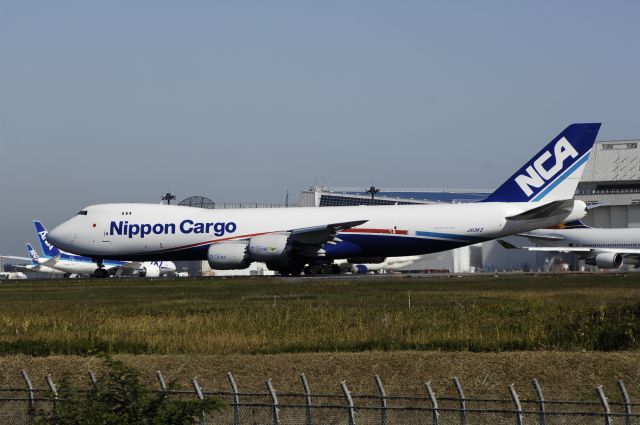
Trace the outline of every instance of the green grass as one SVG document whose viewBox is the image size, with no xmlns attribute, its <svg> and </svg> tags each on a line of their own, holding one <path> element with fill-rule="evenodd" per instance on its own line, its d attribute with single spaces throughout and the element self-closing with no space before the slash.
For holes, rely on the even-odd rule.
<svg viewBox="0 0 640 425">
<path fill-rule="evenodd" d="M 581 274 L 526 277 L 415 278 L 389 277 L 370 279 L 307 279 L 245 278 L 202 280 L 165 280 L 25 281 L 0 284 L 0 354 L 93 354 L 99 352 L 141 354 L 236 354 L 392 350 L 507 351 L 518 350 L 638 350 L 640 346 L 640 275 Z M 411 294 L 412 309 L 408 309 L 408 290 Z"/>
</svg>

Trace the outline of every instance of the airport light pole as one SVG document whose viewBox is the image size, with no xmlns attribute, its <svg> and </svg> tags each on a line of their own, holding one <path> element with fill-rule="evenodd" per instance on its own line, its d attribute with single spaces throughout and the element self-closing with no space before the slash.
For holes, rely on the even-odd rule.
<svg viewBox="0 0 640 425">
<path fill-rule="evenodd" d="M 168 204 L 170 204 L 171 200 L 175 200 L 176 199 L 175 195 L 174 195 L 169 192 L 168 192 L 160 198 L 162 199 L 160 200 L 167 201 Z"/>
<path fill-rule="evenodd" d="M 380 189 L 376 188 L 375 186 L 371 186 L 368 190 L 365 191 L 365 193 L 369 193 L 371 194 L 371 198 L 372 204 L 374 203 L 374 199 L 375 195 L 376 194 L 380 192 Z"/>
</svg>

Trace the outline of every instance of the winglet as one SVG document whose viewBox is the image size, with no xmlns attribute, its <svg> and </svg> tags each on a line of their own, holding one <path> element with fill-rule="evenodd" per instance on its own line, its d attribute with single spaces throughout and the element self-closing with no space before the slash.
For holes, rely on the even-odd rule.
<svg viewBox="0 0 640 425">
<path fill-rule="evenodd" d="M 43 252 L 43 256 L 48 257 L 55 257 L 60 255 L 61 253 L 58 248 L 51 244 L 47 239 L 47 235 L 48 233 L 45 227 L 37 220 L 33 220 L 34 224 L 39 241 Z"/>
<path fill-rule="evenodd" d="M 546 202 L 573 198 L 577 186 L 600 128 L 600 123 L 571 124 L 514 174 L 483 202 Z"/>
</svg>

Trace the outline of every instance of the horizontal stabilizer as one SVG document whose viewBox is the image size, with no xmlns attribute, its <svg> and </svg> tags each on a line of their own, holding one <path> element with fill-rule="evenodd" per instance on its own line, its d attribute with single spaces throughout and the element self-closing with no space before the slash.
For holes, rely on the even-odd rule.
<svg viewBox="0 0 640 425">
<path fill-rule="evenodd" d="M 507 220 L 531 220 L 542 219 L 563 214 L 568 215 L 573 211 L 574 205 L 574 201 L 570 199 L 566 200 L 555 201 L 513 216 L 506 217 Z"/>
</svg>

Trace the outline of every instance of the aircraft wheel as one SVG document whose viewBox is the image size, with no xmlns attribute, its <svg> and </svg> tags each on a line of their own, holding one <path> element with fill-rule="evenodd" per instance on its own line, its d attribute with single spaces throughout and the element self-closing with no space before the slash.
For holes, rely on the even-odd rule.
<svg viewBox="0 0 640 425">
<path fill-rule="evenodd" d="M 316 264 L 313 264 L 308 267 L 309 269 L 310 274 L 314 275 L 316 274 L 320 274 L 321 272 L 321 266 L 320 266 Z"/>
<path fill-rule="evenodd" d="M 96 269 L 94 273 L 94 277 L 99 278 L 105 278 L 109 275 L 108 274 L 107 270 L 99 268 L 97 269 Z"/>
<path fill-rule="evenodd" d="M 321 267 L 321 274 L 332 274 L 333 271 L 331 265 L 329 264 L 323 264 Z"/>
<path fill-rule="evenodd" d="M 331 270 L 332 274 L 341 274 L 341 269 L 339 265 L 335 264 L 331 264 Z"/>
</svg>

